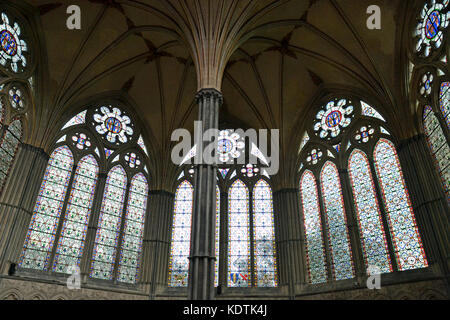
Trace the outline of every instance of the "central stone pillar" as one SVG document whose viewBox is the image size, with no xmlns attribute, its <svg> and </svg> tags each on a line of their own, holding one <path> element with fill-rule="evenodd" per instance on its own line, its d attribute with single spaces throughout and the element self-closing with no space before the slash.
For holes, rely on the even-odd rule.
<svg viewBox="0 0 450 320">
<path fill-rule="evenodd" d="M 218 128 L 218 120 L 219 108 L 223 101 L 222 93 L 214 89 L 203 89 L 197 93 L 196 99 L 199 105 L 199 119 L 201 122 L 202 132 L 196 137 L 197 153 L 197 159 L 201 159 L 201 163 L 195 165 L 194 188 L 194 197 L 192 221 L 190 261 L 188 287 L 188 298 L 192 300 L 209 300 L 214 298 L 214 266 L 215 258 L 215 230 L 216 208 L 216 185 L 217 163 L 212 164 L 208 164 L 203 161 L 202 154 L 206 147 L 211 141 L 203 141 L 203 133 L 208 130 Z"/>
</svg>

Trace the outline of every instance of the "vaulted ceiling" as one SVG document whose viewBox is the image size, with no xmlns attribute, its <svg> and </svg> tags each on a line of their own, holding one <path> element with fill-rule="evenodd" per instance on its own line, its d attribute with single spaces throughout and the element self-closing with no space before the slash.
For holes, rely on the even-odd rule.
<svg viewBox="0 0 450 320">
<path fill-rule="evenodd" d="M 35 128 L 29 142 L 47 148 L 60 123 L 92 97 L 113 92 L 125 96 L 132 104 L 144 129 L 161 185 L 174 174 L 174 168 L 160 164 L 169 162 L 171 146 L 170 137 L 173 130 L 180 127 L 191 129 L 197 116 L 195 95 L 199 88 L 212 87 L 221 90 L 224 96 L 224 104 L 220 112 L 221 120 L 252 128 L 280 128 L 282 157 L 287 159 L 289 153 L 298 149 L 299 139 L 307 124 L 307 115 L 313 100 L 328 89 L 346 89 L 372 96 L 392 121 L 408 115 L 399 63 L 404 35 L 405 11 L 415 1 L 393 0 L 389 1 L 373 0 L 160 0 L 25 0 L 33 7 L 42 31 L 40 40 L 46 56 L 40 59 L 46 82 L 42 89 L 44 95 L 35 122 Z M 82 30 L 66 29 L 67 6 L 77 3 L 81 7 Z M 382 30 L 368 30 L 366 7 L 376 4 L 382 8 Z M 282 169 L 286 176 L 290 171 Z M 399 133 L 404 134 L 400 124 Z"/>
</svg>

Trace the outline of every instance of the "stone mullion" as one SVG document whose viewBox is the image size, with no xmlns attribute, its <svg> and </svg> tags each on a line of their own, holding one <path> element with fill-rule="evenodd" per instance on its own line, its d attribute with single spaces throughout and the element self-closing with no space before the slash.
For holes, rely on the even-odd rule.
<svg viewBox="0 0 450 320">
<path fill-rule="evenodd" d="M 120 223 L 119 234 L 116 249 L 115 261 L 114 263 L 112 279 L 116 282 L 117 282 L 118 269 L 119 265 L 120 259 L 121 248 L 123 240 L 126 218 L 128 207 L 128 202 L 130 194 L 131 183 L 129 182 L 126 187 L 126 193 L 125 198 L 123 204 L 123 208 L 122 210 Z"/>
<path fill-rule="evenodd" d="M 4 186 L 3 191 L 0 196 L 0 231 L 2 235 L 0 238 L 0 273 L 6 272 L 12 263 L 17 264 L 23 249 L 25 238 L 31 219 L 36 200 L 42 181 L 49 157 L 42 149 L 21 143 L 9 176 Z"/>
<path fill-rule="evenodd" d="M 83 277 L 83 281 L 86 281 L 90 271 L 89 271 L 91 263 L 93 256 L 93 250 L 95 242 L 95 239 L 98 227 L 98 221 L 100 214 L 101 207 L 103 202 L 104 191 L 106 183 L 107 175 L 106 173 L 100 173 L 98 176 L 97 185 L 95 193 L 91 211 L 90 216 L 88 223 L 87 232 L 82 256 L 80 264 L 81 273 Z"/>
<path fill-rule="evenodd" d="M 439 176 L 432 162 L 432 158 L 424 135 L 419 135 L 400 143 L 398 150 L 399 159 L 401 163 L 406 185 L 411 199 L 411 203 L 417 223 L 428 262 L 430 266 L 438 265 L 441 273 L 449 275 L 449 232 L 450 228 L 449 223 L 449 207 L 445 193 Z"/>
<path fill-rule="evenodd" d="M 351 246 L 353 262 L 352 262 L 355 269 L 355 274 L 358 279 L 362 279 L 366 275 L 364 257 L 360 235 L 356 209 L 353 204 L 352 190 L 350 180 L 347 169 L 341 169 L 339 173 L 342 189 L 345 210 L 347 221 L 347 229 L 348 229 Z"/>
<path fill-rule="evenodd" d="M 322 227 L 322 236 L 325 249 L 326 266 L 327 274 L 327 282 L 331 282 L 334 281 L 333 270 L 334 267 L 333 264 L 331 246 L 328 235 L 329 233 L 326 215 L 324 200 L 322 192 L 320 177 L 316 179 L 317 186 L 319 207 L 320 213 L 319 211 Z"/>
<path fill-rule="evenodd" d="M 72 189 L 73 183 L 77 169 L 77 165 L 76 164 L 72 166 L 72 168 L 71 175 L 66 190 L 66 194 L 64 198 L 63 207 L 62 207 L 60 216 L 58 220 L 57 228 L 55 234 L 53 245 L 51 253 L 49 260 L 48 271 L 52 272 L 53 268 L 52 268 L 54 261 L 58 242 L 61 235 L 63 223 L 65 218 L 69 200 L 72 192 Z"/>
<path fill-rule="evenodd" d="M 219 282 L 218 284 L 221 289 L 227 287 L 228 279 L 227 273 L 228 267 L 228 196 L 226 192 L 221 192 L 220 195 L 220 230 L 219 228 L 220 233 L 219 240 L 220 244 L 219 249 Z"/>
<path fill-rule="evenodd" d="M 249 287 L 257 287 L 256 279 L 257 277 L 255 273 L 256 269 L 255 254 L 256 250 L 255 249 L 255 241 L 254 234 L 255 236 L 254 223 L 253 192 L 253 188 L 251 189 L 249 188 L 248 206 L 249 226 L 249 232 L 250 252 L 249 251 L 250 257 L 250 262 L 249 283 Z"/>
<path fill-rule="evenodd" d="M 192 221 L 190 258 L 188 287 L 189 299 L 198 300 L 206 300 L 214 298 L 214 278 L 215 242 L 215 215 L 217 163 L 211 164 L 205 164 L 202 158 L 199 165 L 197 161 L 194 179 L 194 195 Z M 197 99 L 199 106 L 199 112 L 202 128 L 201 136 L 196 137 L 197 151 L 196 159 L 201 158 L 206 146 L 210 143 L 203 141 L 202 136 L 208 129 L 218 129 L 218 113 L 219 107 L 222 103 L 222 94 L 218 91 L 214 89 L 203 89 L 197 95 Z"/>
<path fill-rule="evenodd" d="M 389 226 L 388 220 L 387 209 L 386 211 L 383 195 L 380 189 L 378 176 L 377 176 L 374 162 L 371 156 L 369 162 L 370 169 L 375 190 L 379 206 L 381 213 L 381 217 L 384 231 L 388 247 L 388 252 L 391 262 L 392 267 L 394 272 L 398 272 L 398 264 L 395 252 L 395 249 L 391 233 L 391 230 Z"/>
</svg>

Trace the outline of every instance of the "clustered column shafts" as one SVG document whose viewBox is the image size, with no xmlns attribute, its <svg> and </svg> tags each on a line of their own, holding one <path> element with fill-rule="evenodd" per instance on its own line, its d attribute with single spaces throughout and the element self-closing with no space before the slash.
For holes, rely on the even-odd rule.
<svg viewBox="0 0 450 320">
<path fill-rule="evenodd" d="M 214 298 L 214 274 L 215 252 L 216 189 L 217 163 L 211 164 L 204 163 L 202 158 L 200 164 L 196 164 L 196 168 L 194 178 L 194 195 L 192 221 L 190 261 L 188 287 L 188 297 L 192 300 L 209 300 Z M 218 129 L 218 120 L 219 108 L 224 100 L 221 93 L 214 89 L 203 89 L 197 94 L 196 98 L 199 105 L 199 119 L 202 123 L 202 135 L 198 137 L 196 142 L 197 148 L 197 155 L 201 155 L 206 146 L 213 141 L 203 141 L 202 137 L 204 132 L 210 129 Z"/>
<path fill-rule="evenodd" d="M 2 274 L 6 273 L 12 263 L 18 264 L 21 255 L 27 231 L 33 214 L 33 210 L 45 170 L 49 157 L 42 149 L 26 144 L 21 143 L 20 147 L 13 166 L 10 172 L 6 183 L 0 196 L 0 236 L 0 271 Z"/>
<path fill-rule="evenodd" d="M 294 188 L 290 189 L 285 189 L 274 192 L 275 225 L 277 238 L 276 238 L 277 260 L 278 258 L 279 286 L 287 285 L 289 289 L 289 295 L 290 299 L 294 299 L 297 285 L 303 285 L 307 282 L 306 267 L 306 255 L 304 251 L 304 239 L 303 224 L 300 213 L 299 200 L 299 194 L 297 189 Z"/>
<path fill-rule="evenodd" d="M 150 299 L 155 299 L 158 292 L 166 289 L 168 284 L 168 268 L 170 251 L 171 231 L 173 216 L 174 194 L 163 190 L 153 191 L 149 192 L 149 200 L 147 217 L 145 221 L 144 238 L 143 237 L 142 255 L 140 277 L 140 282 L 146 287 L 150 286 Z"/>
</svg>

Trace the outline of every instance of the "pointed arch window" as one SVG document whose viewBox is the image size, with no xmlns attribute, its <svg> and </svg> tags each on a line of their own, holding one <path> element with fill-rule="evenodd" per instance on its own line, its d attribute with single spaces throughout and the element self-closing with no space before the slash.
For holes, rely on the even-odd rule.
<svg viewBox="0 0 450 320">
<path fill-rule="evenodd" d="M 148 185 L 145 177 L 141 172 L 132 179 L 131 184 L 125 220 L 124 234 L 119 263 L 119 279 L 123 282 L 136 283 L 140 265 L 140 253 L 142 249 L 142 243 L 143 237 L 145 216 L 147 205 Z"/>
<path fill-rule="evenodd" d="M 354 197 L 356 212 L 365 262 L 366 266 L 377 266 L 381 272 L 386 273 L 393 271 L 388 251 L 388 247 L 382 220 L 381 213 L 376 195 L 374 181 L 370 169 L 370 165 L 366 155 L 362 151 L 355 149 L 349 158 L 348 168 Z"/>
<path fill-rule="evenodd" d="M 449 202 L 450 200 L 450 161 L 448 157 L 450 153 L 450 148 L 438 118 L 436 116 L 430 106 L 426 105 L 424 109 L 423 118 L 423 122 L 424 132 L 427 138 L 428 145 L 430 149 L 437 170 L 441 179 Z"/>
<path fill-rule="evenodd" d="M 55 237 L 57 224 L 60 216 L 72 171 L 74 161 L 72 152 L 67 146 L 63 146 L 56 149 L 50 157 L 35 207 L 30 226 L 25 242 L 20 264 L 21 267 L 35 269 L 44 270 L 48 268 L 49 260 Z"/>
<path fill-rule="evenodd" d="M 251 286 L 250 279 L 250 234 L 249 229 L 250 225 L 249 208 L 249 192 L 247 186 L 240 180 L 236 180 L 231 186 L 229 190 L 228 209 L 228 280 L 228 286 L 233 287 L 247 287 Z"/>
<path fill-rule="evenodd" d="M 109 280 L 113 278 L 113 272 L 116 254 L 116 251 L 120 228 L 127 186 L 127 176 L 125 170 L 119 165 L 111 169 L 108 175 L 104 192 L 102 206 L 100 212 L 96 237 L 93 254 L 91 269 L 91 277 Z"/>
<path fill-rule="evenodd" d="M 324 210 L 326 221 L 330 247 L 332 263 L 332 269 L 334 280 L 352 279 L 355 275 L 352 259 L 352 254 L 347 226 L 347 221 L 342 192 L 338 169 L 334 163 L 327 161 L 322 169 L 320 178 L 321 184 Z"/>
<path fill-rule="evenodd" d="M 191 226 L 193 203 L 193 194 L 194 190 L 192 184 L 188 181 L 183 181 L 178 187 L 176 191 L 174 207 L 174 212 L 172 232 L 171 251 L 171 255 L 169 265 L 169 285 L 175 287 L 182 287 L 187 286 L 188 275 L 189 271 L 189 260 L 190 248 Z"/>
<path fill-rule="evenodd" d="M 326 282 L 327 278 L 327 273 L 323 238 L 322 233 L 322 225 L 317 186 L 315 178 L 311 171 L 306 170 L 301 178 L 300 189 L 301 202 L 303 206 L 303 214 L 305 231 L 306 245 L 306 250 L 309 278 L 311 283 L 317 283 Z"/>
<path fill-rule="evenodd" d="M 428 265 L 423 248 L 406 186 L 404 180 L 397 153 L 393 144 L 388 140 L 382 138 L 378 142 L 374 151 L 374 159 L 377 175 L 378 177 L 392 237 L 394 249 L 400 271 L 427 267 Z"/>
<path fill-rule="evenodd" d="M 261 179 L 255 184 L 253 191 L 253 209 L 254 245 L 255 267 L 255 281 L 258 287 L 274 287 L 277 285 L 276 262 L 275 254 L 274 250 L 275 246 L 273 207 L 272 191 L 270 186 L 265 180 Z"/>
<path fill-rule="evenodd" d="M 91 154 L 81 159 L 76 170 L 71 192 L 68 203 L 61 234 L 58 244 L 56 254 L 54 265 L 54 271 L 68 273 L 68 268 L 74 265 L 79 265 L 84 246 L 84 242 L 86 235 L 88 223 L 89 219 L 99 170 L 97 162 Z"/>
<path fill-rule="evenodd" d="M 5 131 L 3 137 L 0 141 L 0 193 L 2 190 L 5 182 L 17 152 L 20 142 L 22 138 L 22 121 L 17 119 L 12 121 L 10 125 L 4 127 Z M 1 120 L 1 114 L 0 117 Z"/>
<path fill-rule="evenodd" d="M 147 151 L 142 137 L 127 112 L 116 107 L 94 107 L 80 112 L 62 126 L 61 132 L 55 143 L 55 149 L 50 158 L 39 195 L 21 258 L 19 267 L 42 270 L 51 270 L 58 273 L 70 273 L 74 271 L 73 267 L 80 267 L 82 258 L 87 260 L 85 266 L 90 267 L 90 278 L 113 280 L 123 283 L 137 284 L 139 277 L 145 217 L 147 212 L 148 186 Z M 88 236 L 87 232 L 89 223 L 96 227 L 96 233 Z M 98 132 L 98 125 L 109 132 Z M 114 110 L 110 115 L 109 110 Z"/>
</svg>

